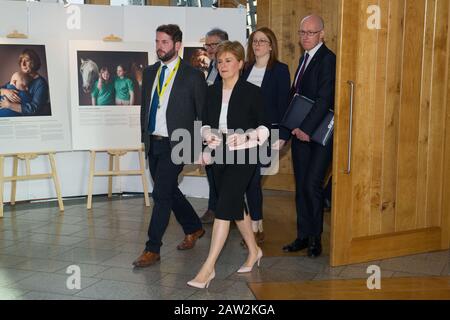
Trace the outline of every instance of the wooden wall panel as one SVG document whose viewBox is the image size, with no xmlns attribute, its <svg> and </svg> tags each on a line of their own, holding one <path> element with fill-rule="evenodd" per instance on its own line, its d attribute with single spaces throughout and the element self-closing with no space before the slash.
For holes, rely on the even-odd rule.
<svg viewBox="0 0 450 320">
<path fill-rule="evenodd" d="M 405 0 L 398 0 L 396 1 L 389 1 L 388 22 L 388 47 L 386 68 L 388 71 L 386 77 L 386 91 L 383 145 L 383 167 L 382 171 L 381 228 L 381 233 L 390 233 L 395 231 L 395 218 L 396 196 L 397 182 L 396 177 L 398 136 L 400 95 L 403 58 L 403 51 L 404 31 L 403 26 L 404 20 Z"/>
<path fill-rule="evenodd" d="M 369 234 L 377 234 L 381 233 L 381 226 L 382 188 L 382 176 L 383 160 L 382 153 L 384 138 L 384 121 L 386 108 L 379 107 L 385 105 L 387 93 L 386 90 L 386 82 L 388 71 L 386 65 L 388 42 L 389 19 L 386 14 L 381 21 L 381 30 L 377 31 L 376 38 L 377 45 L 376 52 L 376 69 L 374 97 L 375 102 L 374 107 L 373 145 L 372 158 L 370 197 L 370 217 Z M 389 13 L 389 0 L 381 0 L 377 2 L 382 12 Z"/>
<path fill-rule="evenodd" d="M 302 51 L 300 47 L 297 33 L 301 19 L 305 16 L 314 13 L 321 15 L 325 21 L 325 40 L 330 49 L 336 52 L 337 48 L 338 18 L 339 0 L 266 0 L 258 2 L 257 11 L 257 27 L 267 26 L 273 30 L 277 36 L 279 44 L 280 60 L 288 65 L 291 73 L 291 79 L 293 79 Z M 263 182 L 264 188 L 268 189 L 293 191 L 295 187 L 292 168 L 290 151 L 284 153 L 280 160 L 280 170 L 277 176 L 266 177 Z"/>
<path fill-rule="evenodd" d="M 433 52 L 432 85 L 432 91 L 430 97 L 430 113 L 429 146 L 428 160 L 427 207 L 426 223 L 428 227 L 437 226 L 441 225 L 442 202 L 441 197 L 449 195 L 442 192 L 443 166 L 445 135 L 445 119 L 446 109 L 450 107 L 446 102 L 447 89 L 446 82 L 446 73 L 443 68 L 446 64 L 450 52 L 447 46 L 449 35 L 448 33 L 450 9 L 450 5 L 448 0 L 437 0 L 436 8 L 434 12 L 435 18 L 435 32 Z M 450 128 L 447 126 L 447 133 Z"/>
<path fill-rule="evenodd" d="M 333 265 L 351 263 L 450 248 L 450 121 L 450 2 L 446 0 L 385 0 L 371 1 L 343 0 L 342 28 L 339 40 L 337 79 L 337 107 L 336 111 L 333 212 L 331 257 Z M 352 171 L 349 176 L 341 172 L 347 158 L 348 122 L 348 95 L 345 91 L 346 80 L 356 80 L 353 132 Z M 382 13 L 381 30 L 371 30 L 366 27 L 363 13 L 369 4 L 379 4 Z M 348 12 L 355 11 L 359 16 Z"/>
<path fill-rule="evenodd" d="M 418 170 L 417 166 L 418 160 L 418 128 L 420 107 L 418 102 L 420 101 L 421 83 L 424 30 L 425 0 L 407 0 L 405 9 L 404 42 L 404 53 L 402 77 L 400 112 L 397 172 L 397 191 L 396 212 L 395 231 L 403 231 L 415 228 L 415 220 L 416 206 L 415 201 L 417 194 L 417 178 Z"/>
<path fill-rule="evenodd" d="M 358 138 L 353 140 L 353 148 L 356 150 L 373 150 L 375 141 L 381 137 L 374 136 L 374 121 L 375 101 L 377 73 L 377 63 L 371 63 L 377 61 L 377 32 L 363 32 L 358 34 L 358 38 L 355 44 L 357 48 L 357 61 L 354 63 L 359 66 L 356 71 L 355 79 L 350 79 L 354 81 L 356 85 L 355 98 L 355 107 L 353 111 L 354 118 L 359 120 L 353 122 L 353 132 Z M 372 177 L 371 172 L 373 157 L 373 152 L 353 152 L 352 156 L 353 168 L 358 174 L 353 176 L 353 208 L 354 214 L 351 223 L 354 230 L 353 236 L 360 237 L 369 235 L 371 204 L 370 193 Z M 359 1 L 358 12 L 365 12 L 366 8 L 370 5 L 370 0 Z M 366 19 L 358 19 L 357 29 L 367 28 Z M 366 83 L 374 84 L 369 86 Z"/>
<path fill-rule="evenodd" d="M 427 225 L 426 221 L 427 213 L 427 196 L 430 194 L 427 192 L 428 162 L 429 138 L 430 120 L 429 122 L 430 112 L 430 98 L 433 82 L 432 83 L 433 63 L 433 51 L 435 24 L 435 16 L 430 14 L 425 17 L 425 33 L 423 53 L 422 82 L 420 106 L 419 125 L 418 152 L 417 191 L 417 195 L 415 203 L 416 207 L 416 227 L 421 227 L 425 228 Z M 426 10 L 428 13 L 435 12 L 436 6 L 436 1 L 432 0 L 427 2 L 427 6 Z"/>
</svg>

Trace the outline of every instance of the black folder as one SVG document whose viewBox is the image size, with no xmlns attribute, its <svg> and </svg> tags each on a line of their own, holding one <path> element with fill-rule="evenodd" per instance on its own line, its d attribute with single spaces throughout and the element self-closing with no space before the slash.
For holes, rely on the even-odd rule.
<svg viewBox="0 0 450 320">
<path fill-rule="evenodd" d="M 299 128 L 301 124 L 311 110 L 315 102 L 307 97 L 297 94 L 295 94 L 281 122 L 282 126 L 292 130 L 296 128 Z"/>
<path fill-rule="evenodd" d="M 325 146 L 332 140 L 334 128 L 334 114 L 333 110 L 330 109 L 327 114 L 319 125 L 314 132 L 311 138 L 311 140 L 323 146 Z"/>
</svg>

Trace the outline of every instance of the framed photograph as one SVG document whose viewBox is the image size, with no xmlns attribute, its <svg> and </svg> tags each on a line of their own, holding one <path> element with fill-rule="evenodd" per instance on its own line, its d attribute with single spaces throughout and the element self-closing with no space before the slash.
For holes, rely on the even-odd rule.
<svg viewBox="0 0 450 320">
<path fill-rule="evenodd" d="M 18 117 L 41 116 L 51 116 L 51 106 L 46 52 L 45 45 L 7 44 L 0 44 L 0 85 L 3 94 L 0 94 L 0 117 Z"/>
<path fill-rule="evenodd" d="M 61 51 L 61 45 L 55 39 L 1 39 L 0 45 L 0 142 L 2 153 L 37 152 L 50 150 L 55 151 L 71 150 L 71 135 L 69 123 L 69 114 L 67 94 L 68 85 L 66 60 L 62 58 L 60 54 L 65 54 L 65 50 Z"/>
<path fill-rule="evenodd" d="M 69 42 L 69 53 L 72 122 L 72 140 L 74 150 L 106 149 L 115 148 L 137 148 L 141 145 L 140 128 L 140 112 L 143 70 L 149 65 L 155 63 L 154 45 L 147 43 L 88 41 L 77 41 Z"/>
<path fill-rule="evenodd" d="M 207 52 L 202 43 L 185 43 L 182 49 L 182 56 L 185 62 L 186 62 L 195 68 L 203 72 L 206 78 L 208 71 L 209 66 L 211 62 L 207 54 Z"/>
</svg>

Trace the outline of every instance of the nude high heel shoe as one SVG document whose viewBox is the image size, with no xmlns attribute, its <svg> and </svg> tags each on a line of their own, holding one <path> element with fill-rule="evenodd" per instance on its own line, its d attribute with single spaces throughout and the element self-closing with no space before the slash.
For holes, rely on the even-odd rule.
<svg viewBox="0 0 450 320">
<path fill-rule="evenodd" d="M 199 282 L 192 280 L 186 283 L 188 284 L 186 285 L 197 288 L 202 289 L 208 288 L 210 283 L 215 277 L 215 270 L 213 270 L 213 271 L 208 278 L 208 280 L 207 281 L 203 283 L 204 282 Z"/>
<path fill-rule="evenodd" d="M 239 273 L 248 273 L 252 271 L 253 269 L 254 264 L 256 263 L 258 267 L 260 266 L 260 262 L 263 255 L 263 254 L 262 250 L 258 247 L 258 252 L 257 259 L 253 265 L 249 267 L 243 266 L 236 272 Z"/>
</svg>

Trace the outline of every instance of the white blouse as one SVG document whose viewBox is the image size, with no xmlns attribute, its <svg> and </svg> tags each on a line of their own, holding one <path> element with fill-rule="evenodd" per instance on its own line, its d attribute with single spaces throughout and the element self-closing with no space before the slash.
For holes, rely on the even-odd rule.
<svg viewBox="0 0 450 320">
<path fill-rule="evenodd" d="M 261 87 L 266 69 L 266 67 L 260 68 L 255 67 L 257 66 L 253 66 L 251 71 L 247 79 L 247 82 L 249 82 L 259 87 Z"/>
</svg>

